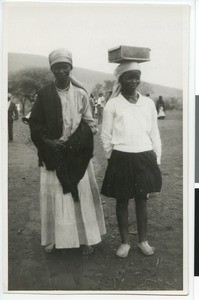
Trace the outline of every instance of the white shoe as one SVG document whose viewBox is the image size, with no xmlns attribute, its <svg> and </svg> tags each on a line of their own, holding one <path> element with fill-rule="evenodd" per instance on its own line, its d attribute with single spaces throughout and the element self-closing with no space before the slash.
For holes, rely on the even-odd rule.
<svg viewBox="0 0 199 300">
<path fill-rule="evenodd" d="M 138 243 L 138 246 L 142 253 L 145 255 L 150 256 L 148 255 L 153 255 L 155 252 L 155 248 L 150 246 L 148 243 L 148 241 L 143 241 L 145 242 Z"/>
<path fill-rule="evenodd" d="M 128 253 L 130 249 L 130 245 L 128 244 L 121 244 L 116 253 L 117 256 L 121 258 L 126 258 L 128 255 Z"/>
</svg>

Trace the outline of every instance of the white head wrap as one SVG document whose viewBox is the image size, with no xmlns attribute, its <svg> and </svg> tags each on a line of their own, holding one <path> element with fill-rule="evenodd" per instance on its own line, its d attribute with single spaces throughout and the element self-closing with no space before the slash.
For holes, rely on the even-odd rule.
<svg viewBox="0 0 199 300">
<path fill-rule="evenodd" d="M 69 51 L 65 49 L 59 49 L 52 51 L 49 55 L 49 63 L 51 68 L 53 64 L 61 62 L 65 62 L 71 65 L 72 68 L 73 66 L 72 57 L 72 53 Z"/>
<path fill-rule="evenodd" d="M 61 62 L 65 62 L 71 65 L 72 69 L 73 68 L 72 53 L 69 51 L 65 49 L 59 49 L 52 51 L 49 55 L 49 63 L 51 68 L 53 64 Z M 86 93 L 87 91 L 81 82 L 79 82 L 71 73 L 69 76 L 72 84 L 77 87 L 82 88 Z"/>
<path fill-rule="evenodd" d="M 111 97 L 112 98 L 117 97 L 119 94 L 121 90 L 121 85 L 119 81 L 120 76 L 124 73 L 128 71 L 137 70 L 141 71 L 139 64 L 136 62 L 132 62 L 132 61 L 130 62 L 124 62 L 117 66 L 117 67 L 114 72 L 114 74 L 116 78 L 116 80 L 113 87 L 113 91 Z"/>
</svg>

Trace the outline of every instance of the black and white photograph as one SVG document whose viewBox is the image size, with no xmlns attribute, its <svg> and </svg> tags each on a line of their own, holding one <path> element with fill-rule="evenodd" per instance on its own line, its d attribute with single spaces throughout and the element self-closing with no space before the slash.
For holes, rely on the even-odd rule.
<svg viewBox="0 0 199 300">
<path fill-rule="evenodd" d="M 189 67 L 190 9 L 189 4 L 144 4 L 126 3 L 14 2 L 5 1 L 3 5 L 3 38 L 4 96 L 2 104 L 5 113 L 4 140 L 7 156 L 3 206 L 5 230 L 3 230 L 4 246 L 3 276 L 5 292 L 44 293 L 112 294 L 161 295 L 185 295 L 189 294 L 188 229 L 187 164 L 188 156 L 187 131 Z"/>
</svg>

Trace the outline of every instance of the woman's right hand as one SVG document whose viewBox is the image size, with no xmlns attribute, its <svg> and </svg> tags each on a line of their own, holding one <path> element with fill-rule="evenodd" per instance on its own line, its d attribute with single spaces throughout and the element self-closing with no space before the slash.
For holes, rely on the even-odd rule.
<svg viewBox="0 0 199 300">
<path fill-rule="evenodd" d="M 64 141 L 59 140 L 55 139 L 55 140 L 46 139 L 44 140 L 46 145 L 54 151 L 56 152 L 65 148 Z"/>
</svg>

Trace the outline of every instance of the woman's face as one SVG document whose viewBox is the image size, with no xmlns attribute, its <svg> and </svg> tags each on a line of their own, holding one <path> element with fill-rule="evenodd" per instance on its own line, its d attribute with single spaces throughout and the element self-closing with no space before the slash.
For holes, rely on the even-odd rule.
<svg viewBox="0 0 199 300">
<path fill-rule="evenodd" d="M 140 83 L 141 72 L 138 70 L 130 70 L 132 71 L 128 71 L 122 74 L 120 78 L 120 82 L 122 87 L 122 91 L 127 93 L 131 93 L 135 91 L 137 87 Z"/>
<path fill-rule="evenodd" d="M 61 62 L 59 63 L 53 64 L 51 68 L 51 70 L 53 73 L 57 82 L 60 83 L 65 83 L 68 79 L 71 69 L 72 69 L 70 64 L 69 64 L 65 62 Z"/>
</svg>

